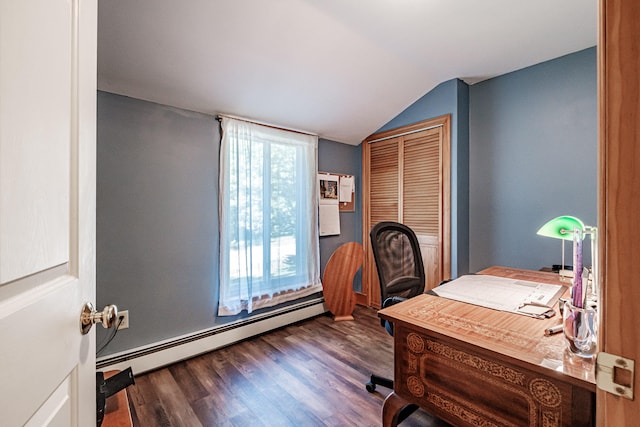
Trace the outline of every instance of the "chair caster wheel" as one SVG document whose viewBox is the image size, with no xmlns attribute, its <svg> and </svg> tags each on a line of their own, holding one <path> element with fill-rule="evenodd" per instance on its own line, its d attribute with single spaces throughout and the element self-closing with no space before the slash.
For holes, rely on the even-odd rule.
<svg viewBox="0 0 640 427">
<path fill-rule="evenodd" d="M 371 393 L 373 393 L 376 389 L 376 385 L 370 382 L 369 381 L 366 385 L 366 390 Z"/>
</svg>

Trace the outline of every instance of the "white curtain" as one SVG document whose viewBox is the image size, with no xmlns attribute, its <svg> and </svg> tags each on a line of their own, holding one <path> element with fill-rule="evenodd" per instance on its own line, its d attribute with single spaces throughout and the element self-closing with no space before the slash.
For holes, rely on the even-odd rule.
<svg viewBox="0 0 640 427">
<path fill-rule="evenodd" d="M 222 123 L 219 190 L 220 208 L 220 270 L 219 315 L 233 315 L 245 310 L 249 312 L 299 298 L 322 290 L 319 269 L 318 199 L 316 182 L 318 137 L 224 117 Z"/>
</svg>

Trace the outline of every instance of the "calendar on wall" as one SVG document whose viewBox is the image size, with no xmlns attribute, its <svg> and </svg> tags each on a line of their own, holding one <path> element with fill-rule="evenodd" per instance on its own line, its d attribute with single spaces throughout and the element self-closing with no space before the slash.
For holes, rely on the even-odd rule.
<svg viewBox="0 0 640 427">
<path fill-rule="evenodd" d="M 339 174 L 323 172 L 319 172 L 317 177 L 319 193 L 319 218 L 320 236 L 336 235 L 340 234 L 340 212 L 355 212 L 355 207 L 354 201 L 355 197 L 355 181 L 352 175 Z"/>
</svg>

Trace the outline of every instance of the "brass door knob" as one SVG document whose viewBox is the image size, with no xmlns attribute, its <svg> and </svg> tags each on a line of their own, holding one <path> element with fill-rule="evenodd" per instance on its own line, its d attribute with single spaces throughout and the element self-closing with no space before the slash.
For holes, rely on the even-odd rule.
<svg viewBox="0 0 640 427">
<path fill-rule="evenodd" d="M 97 312 L 91 302 L 87 302 L 83 307 L 81 314 L 81 332 L 83 335 L 88 333 L 93 325 L 96 323 L 101 323 L 104 328 L 110 328 L 115 325 L 115 322 L 118 317 L 118 310 L 116 305 L 108 305 L 104 307 L 103 311 Z"/>
</svg>

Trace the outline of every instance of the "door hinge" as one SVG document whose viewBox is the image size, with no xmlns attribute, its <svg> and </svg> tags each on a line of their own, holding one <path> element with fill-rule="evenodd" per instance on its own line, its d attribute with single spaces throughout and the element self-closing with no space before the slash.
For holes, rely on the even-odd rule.
<svg viewBox="0 0 640 427">
<path fill-rule="evenodd" d="M 599 352 L 597 356 L 596 367 L 596 383 L 598 388 L 608 392 L 628 399 L 633 400 L 634 368 L 634 360 L 628 359 L 603 352 Z"/>
</svg>

